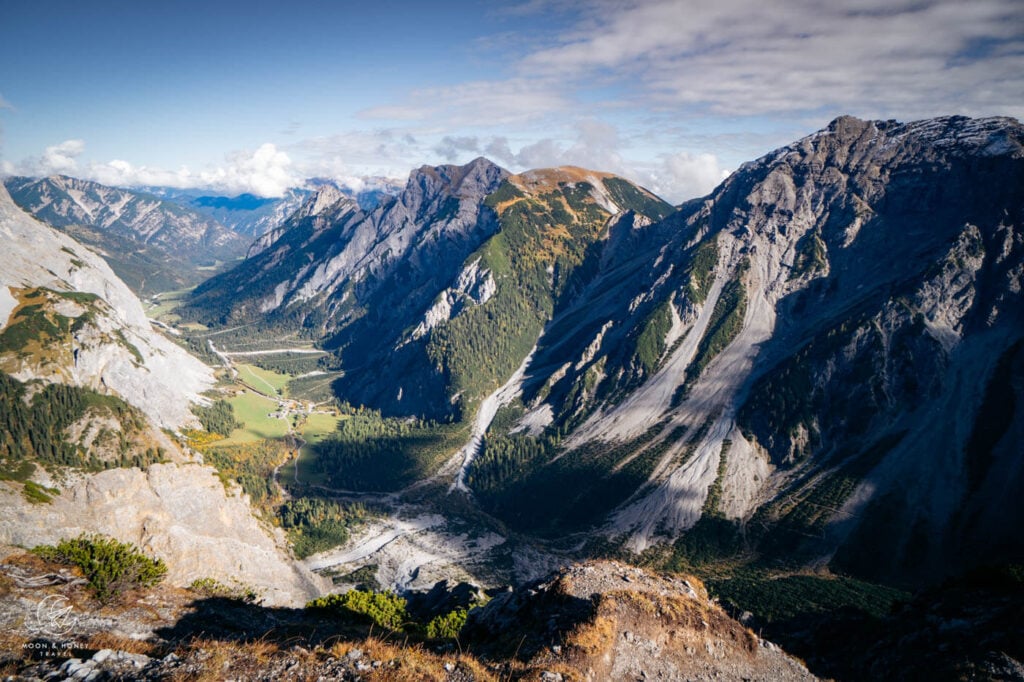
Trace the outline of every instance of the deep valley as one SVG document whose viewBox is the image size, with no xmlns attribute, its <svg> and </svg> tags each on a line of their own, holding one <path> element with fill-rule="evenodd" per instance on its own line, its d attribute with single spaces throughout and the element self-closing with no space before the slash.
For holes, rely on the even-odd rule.
<svg viewBox="0 0 1024 682">
<path fill-rule="evenodd" d="M 287 669 L 313 679 L 806 679 L 1021 679 L 1024 674 L 1024 541 L 1024 127 L 1012 118 L 943 117 L 904 123 L 846 118 L 740 167 L 708 195 L 675 206 L 616 174 L 567 166 L 513 173 L 486 159 L 413 169 L 405 185 L 359 194 L 324 183 L 275 200 L 114 188 L 66 177 L 6 178 L 0 193 L 0 231 L 12 246 L 0 272 L 0 544 L 4 674 L 74 676 L 65 662 L 23 655 L 30 643 L 60 641 L 32 625 L 38 599 L 50 594 L 70 604 L 79 624 L 73 660 L 112 679 L 195 679 L 233 669 L 239 679 L 279 679 Z M 165 563 L 160 584 L 126 580 L 109 600 L 80 553 L 118 554 L 102 537 Z"/>
</svg>

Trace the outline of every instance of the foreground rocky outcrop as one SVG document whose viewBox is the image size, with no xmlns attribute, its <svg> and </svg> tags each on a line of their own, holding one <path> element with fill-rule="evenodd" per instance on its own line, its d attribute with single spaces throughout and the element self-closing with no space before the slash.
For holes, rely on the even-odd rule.
<svg viewBox="0 0 1024 682">
<path fill-rule="evenodd" d="M 0 544 L 27 547 L 52 543 L 84 533 L 100 533 L 137 545 L 150 555 L 163 559 L 168 566 L 168 583 L 185 587 L 196 579 L 212 578 L 227 584 L 244 584 L 256 590 L 268 605 L 300 605 L 327 589 L 325 582 L 289 557 L 281 531 L 271 531 L 253 516 L 248 499 L 237 492 L 228 492 L 212 468 L 194 464 L 155 464 L 145 469 L 115 469 L 93 474 L 68 474 L 59 494 L 46 504 L 30 503 L 12 483 L 0 482 Z"/>
<path fill-rule="evenodd" d="M 661 577 L 618 562 L 600 561 L 571 566 L 544 581 L 496 596 L 486 607 L 471 612 L 463 637 L 483 656 L 519 658 L 542 679 L 622 680 L 627 679 L 705 680 L 816 680 L 800 662 L 748 630 L 709 600 L 702 586 L 694 579 Z"/>
</svg>

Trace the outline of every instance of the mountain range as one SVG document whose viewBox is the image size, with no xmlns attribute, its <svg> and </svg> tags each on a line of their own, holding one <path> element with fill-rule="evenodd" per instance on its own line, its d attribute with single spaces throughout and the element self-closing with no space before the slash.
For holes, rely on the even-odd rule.
<svg viewBox="0 0 1024 682">
<path fill-rule="evenodd" d="M 231 196 L 212 194 L 204 190 L 154 186 L 139 188 L 143 191 L 213 218 L 226 227 L 250 239 L 259 237 L 277 226 L 294 213 L 309 195 L 314 191 L 305 187 L 317 188 L 331 186 L 354 199 L 363 208 L 370 211 L 386 196 L 396 193 L 402 188 L 389 178 L 377 177 L 365 177 L 356 179 L 357 190 L 327 178 L 313 177 L 306 180 L 303 187 L 290 188 L 282 197 L 263 197 L 247 193 Z"/>
<path fill-rule="evenodd" d="M 137 293 L 150 294 L 190 287 L 207 277 L 216 266 L 244 256 L 249 241 L 211 217 L 142 192 L 110 187 L 94 182 L 63 176 L 52 176 L 38 179 L 14 176 L 5 179 L 4 184 L 16 204 L 44 222 L 103 254 L 118 275 Z"/>
<path fill-rule="evenodd" d="M 628 181 L 598 172 L 563 167 L 514 175 L 485 160 L 413 171 L 403 192 L 369 212 L 329 190 L 313 196 L 297 214 L 253 248 L 245 262 L 197 287 L 185 316 L 234 329 L 222 340 L 292 330 L 332 352 L 343 374 L 334 387 L 341 399 L 395 416 L 474 425 L 479 446 L 462 451 L 460 477 L 484 509 L 519 531 L 549 536 L 594 529 L 636 552 L 667 541 L 688 556 L 757 550 L 795 563 L 822 564 L 879 580 L 935 579 L 983 556 L 1022 556 L 1016 533 L 1024 511 L 1013 500 L 1024 487 L 1019 451 L 1022 314 L 1021 298 L 1022 128 L 1015 120 L 952 117 L 905 124 L 843 117 L 819 132 L 743 166 L 710 195 L 676 209 Z M 354 474 L 368 465 L 341 450 L 330 466 L 350 472 L 339 481 L 395 490 L 410 481 Z M 415 472 L 433 472 L 437 458 Z"/>
</svg>

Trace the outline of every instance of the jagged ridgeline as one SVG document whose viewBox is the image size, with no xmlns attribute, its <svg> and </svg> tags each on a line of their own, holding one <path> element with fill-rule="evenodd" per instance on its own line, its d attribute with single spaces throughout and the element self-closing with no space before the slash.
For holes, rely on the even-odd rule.
<svg viewBox="0 0 1024 682">
<path fill-rule="evenodd" d="M 99 252 L 119 277 L 139 296 L 191 287 L 207 278 L 214 267 L 239 259 L 245 252 L 249 240 L 206 215 L 144 192 L 106 186 L 95 182 L 56 175 L 39 179 L 13 176 L 2 180 L 16 204 L 31 215 Z"/>
<path fill-rule="evenodd" d="M 219 344 L 251 344 L 251 340 L 299 334 L 333 351 L 344 374 L 334 387 L 344 401 L 379 409 L 385 416 L 414 415 L 440 421 L 457 421 L 472 414 L 478 401 L 505 381 L 528 354 L 556 310 L 583 288 L 598 269 L 600 249 L 595 246 L 615 229 L 619 219 L 645 224 L 669 214 L 671 207 L 653 195 L 614 176 L 575 169 L 561 169 L 514 176 L 482 158 L 464 166 L 424 167 L 412 174 L 404 191 L 366 214 L 353 201 L 328 188 L 315 195 L 285 225 L 256 242 L 244 264 L 199 286 L 184 314 L 201 322 L 237 330 L 218 335 Z"/>
</svg>

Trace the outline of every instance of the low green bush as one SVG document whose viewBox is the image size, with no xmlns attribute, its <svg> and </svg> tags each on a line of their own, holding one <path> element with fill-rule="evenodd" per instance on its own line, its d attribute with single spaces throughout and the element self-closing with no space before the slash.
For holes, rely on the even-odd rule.
<svg viewBox="0 0 1024 682">
<path fill-rule="evenodd" d="M 211 598 L 221 598 L 242 601 L 248 603 L 256 603 L 260 596 L 256 589 L 246 584 L 233 580 L 233 584 L 228 585 L 214 578 L 208 577 L 194 580 L 189 586 L 189 590 L 201 596 Z"/>
<path fill-rule="evenodd" d="M 428 638 L 437 639 L 456 639 L 467 620 L 468 611 L 462 608 L 458 608 L 445 614 L 439 615 L 435 617 L 426 625 L 425 634 Z"/>
<path fill-rule="evenodd" d="M 313 600 L 307 604 L 307 608 L 346 611 L 367 618 L 379 626 L 395 631 L 402 630 L 411 620 L 406 608 L 407 600 L 389 591 L 372 592 L 355 589 L 342 594 L 333 594 Z"/>
<path fill-rule="evenodd" d="M 42 558 L 64 564 L 78 566 L 82 571 L 97 599 L 103 603 L 112 601 L 128 590 L 152 586 L 158 583 L 166 576 L 167 567 L 163 560 L 146 557 L 134 544 L 121 542 L 113 538 L 92 534 L 83 534 L 76 538 L 62 540 L 55 546 L 37 546 L 31 551 Z"/>
</svg>

